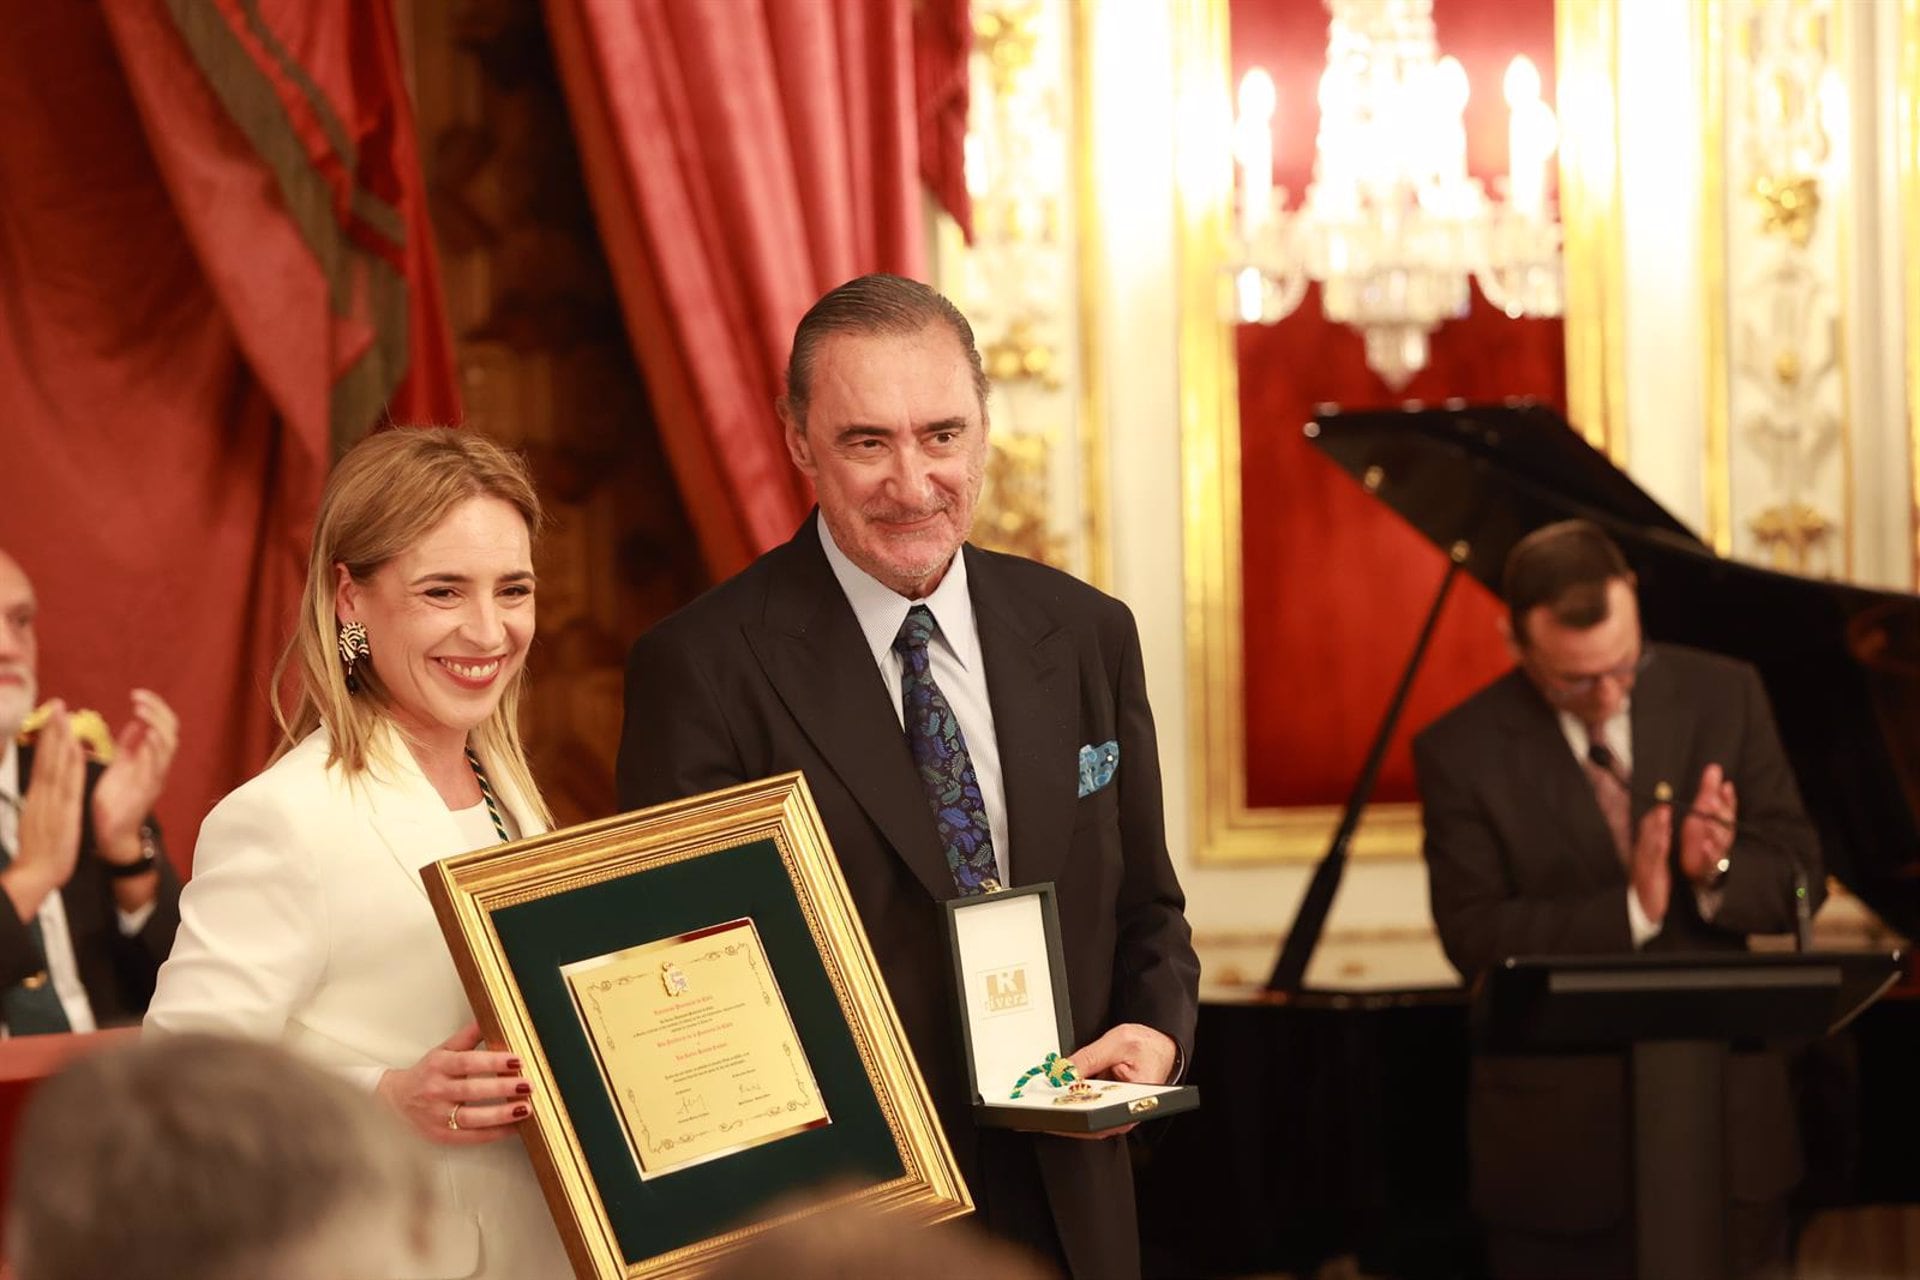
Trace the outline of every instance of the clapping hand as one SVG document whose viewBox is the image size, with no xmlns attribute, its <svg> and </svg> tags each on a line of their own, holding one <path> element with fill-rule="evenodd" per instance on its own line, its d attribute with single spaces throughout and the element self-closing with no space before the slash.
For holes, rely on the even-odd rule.
<svg viewBox="0 0 1920 1280">
<path fill-rule="evenodd" d="M 134 715 L 117 733 L 114 759 L 105 767 L 93 792 L 91 806 L 96 847 L 104 861 L 128 866 L 142 859 L 140 828 L 161 796 L 178 743 L 179 720 L 158 694 L 139 688 L 131 693 Z"/>
<path fill-rule="evenodd" d="M 72 876 L 81 840 L 82 797 L 85 783 L 85 758 L 63 703 L 54 701 L 47 724 L 36 739 L 32 775 L 21 806 L 17 851 L 1 882 L 22 920 L 33 918 L 45 896 L 62 888 Z"/>
<path fill-rule="evenodd" d="M 1709 764 L 1703 771 L 1690 814 L 1682 821 L 1680 860 L 1682 870 L 1688 879 L 1700 884 L 1709 884 L 1718 878 L 1721 864 L 1732 844 L 1737 813 L 1737 798 L 1734 785 L 1718 764 Z"/>
<path fill-rule="evenodd" d="M 1663 802 L 1655 805 L 1642 816 L 1637 829 L 1629 870 L 1632 888 L 1646 917 L 1657 924 L 1663 922 L 1668 909 L 1672 882 L 1669 855 L 1672 832 L 1672 804 Z"/>
</svg>

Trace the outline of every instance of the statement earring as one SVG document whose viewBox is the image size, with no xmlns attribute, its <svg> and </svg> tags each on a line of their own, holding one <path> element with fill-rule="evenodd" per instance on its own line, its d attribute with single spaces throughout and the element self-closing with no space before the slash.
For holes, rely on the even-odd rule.
<svg viewBox="0 0 1920 1280">
<path fill-rule="evenodd" d="M 361 684 L 356 668 L 359 661 L 371 656 L 365 624 L 355 621 L 338 625 L 337 646 L 344 668 L 345 684 L 350 693 L 360 692 Z"/>
</svg>

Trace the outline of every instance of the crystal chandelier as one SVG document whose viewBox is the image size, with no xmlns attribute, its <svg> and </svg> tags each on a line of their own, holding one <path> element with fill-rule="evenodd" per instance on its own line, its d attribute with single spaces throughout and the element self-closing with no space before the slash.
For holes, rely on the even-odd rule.
<svg viewBox="0 0 1920 1280">
<path fill-rule="evenodd" d="M 1444 321 L 1467 314 L 1471 278 L 1491 303 L 1511 317 L 1561 314 L 1560 229 L 1549 200 L 1550 167 L 1558 129 L 1532 62 L 1516 56 L 1506 72 L 1510 153 L 1506 200 L 1491 199 L 1467 170 L 1463 113 L 1470 86 L 1458 60 L 1438 55 L 1430 0 L 1325 0 L 1331 15 L 1312 180 L 1299 210 L 1286 209 L 1287 193 L 1273 184 L 1275 87 L 1267 72 L 1255 67 L 1241 81 L 1232 141 L 1239 193 L 1229 258 L 1235 320 L 1273 324 L 1298 308 L 1310 282 L 1319 282 L 1324 315 L 1363 332 L 1367 364 L 1396 392 L 1428 361 L 1428 335 Z"/>
</svg>

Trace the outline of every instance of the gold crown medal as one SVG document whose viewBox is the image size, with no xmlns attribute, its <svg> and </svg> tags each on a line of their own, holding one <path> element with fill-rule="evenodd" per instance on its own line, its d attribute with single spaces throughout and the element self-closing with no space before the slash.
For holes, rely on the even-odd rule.
<svg viewBox="0 0 1920 1280">
<path fill-rule="evenodd" d="M 69 725 L 89 757 L 103 764 L 112 762 L 115 752 L 114 738 L 104 717 L 95 710 L 81 708 L 69 712 Z M 21 745 L 30 745 L 52 718 L 52 703 L 46 703 L 30 712 L 21 725 L 17 740 Z"/>
</svg>

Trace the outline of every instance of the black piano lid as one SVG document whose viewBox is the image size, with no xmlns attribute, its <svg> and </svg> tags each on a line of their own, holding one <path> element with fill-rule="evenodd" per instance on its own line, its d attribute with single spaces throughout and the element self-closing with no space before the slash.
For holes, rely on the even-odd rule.
<svg viewBox="0 0 1920 1280">
<path fill-rule="evenodd" d="M 1584 439 L 1552 408 L 1531 400 L 1499 404 L 1343 412 L 1328 406 L 1305 429 L 1315 445 L 1441 549 L 1467 543 L 1466 570 L 1497 594 L 1506 554 L 1529 531 L 1557 520 L 1582 516 L 1602 526 L 1617 541 L 1638 575 L 1644 627 L 1651 638 L 1710 650 L 1751 662 L 1762 676 L 1809 814 L 1819 831 L 1826 869 L 1904 936 L 1920 937 L 1920 596 L 1791 575 L 1722 559 Z"/>
</svg>

